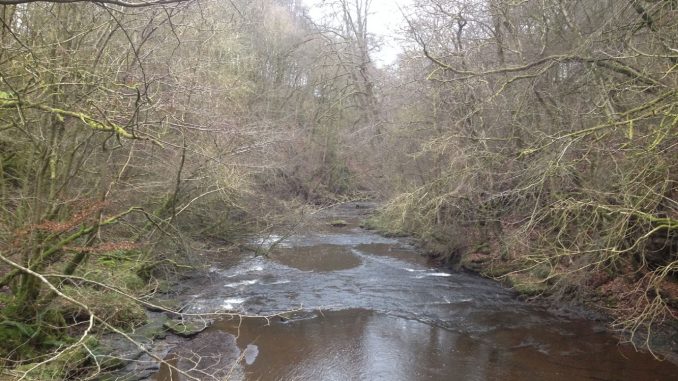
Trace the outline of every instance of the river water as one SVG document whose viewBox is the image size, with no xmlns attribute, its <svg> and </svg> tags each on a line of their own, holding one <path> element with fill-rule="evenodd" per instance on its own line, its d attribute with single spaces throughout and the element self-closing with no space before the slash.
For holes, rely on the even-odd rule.
<svg viewBox="0 0 678 381">
<path fill-rule="evenodd" d="M 186 374 L 180 375 L 163 366 L 155 378 L 159 381 L 182 380 L 192 377 L 203 380 L 455 380 L 635 380 L 677 380 L 678 367 L 667 361 L 661 362 L 621 344 L 599 323 L 552 312 L 517 299 L 513 292 L 491 281 L 466 273 L 445 271 L 430 265 L 406 239 L 386 238 L 357 227 L 365 211 L 349 204 L 331 210 L 315 218 L 303 231 L 279 242 L 268 256 L 243 256 L 217 261 L 195 289 L 190 304 L 190 312 L 222 310 L 269 317 L 219 319 L 210 328 L 172 350 L 167 359 Z M 258 237 L 255 243 L 268 246 L 280 236 Z M 332 227 L 329 222 L 338 219 L 348 221 L 347 227 Z"/>
</svg>

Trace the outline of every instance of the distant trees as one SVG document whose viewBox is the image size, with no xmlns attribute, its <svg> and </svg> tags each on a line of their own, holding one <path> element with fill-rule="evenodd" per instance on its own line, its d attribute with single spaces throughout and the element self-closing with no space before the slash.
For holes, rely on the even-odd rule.
<svg viewBox="0 0 678 381">
<path fill-rule="evenodd" d="M 326 20 L 311 20 L 302 8 L 284 2 L 260 8 L 260 14 L 267 22 L 253 25 L 254 35 L 259 37 L 253 46 L 262 63 L 253 82 L 257 84 L 257 94 L 251 110 L 277 126 L 274 131 L 285 134 L 271 152 L 277 158 L 276 165 L 267 172 L 269 187 L 275 187 L 280 193 L 302 195 L 307 201 L 321 203 L 331 199 L 344 197 L 365 189 L 365 180 L 359 173 L 366 173 L 365 168 L 358 164 L 369 150 L 366 146 L 378 139 L 380 122 L 378 99 L 376 88 L 376 70 L 369 56 L 374 43 L 366 29 L 368 2 L 326 2 Z M 285 4 L 296 11 L 290 14 L 283 11 Z"/>
</svg>

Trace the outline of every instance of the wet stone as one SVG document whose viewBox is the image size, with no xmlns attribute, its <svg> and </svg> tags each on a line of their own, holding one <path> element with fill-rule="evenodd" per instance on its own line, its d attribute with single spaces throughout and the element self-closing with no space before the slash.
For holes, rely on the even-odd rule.
<svg viewBox="0 0 678 381">
<path fill-rule="evenodd" d="M 163 324 L 168 330 L 177 335 L 184 337 L 190 337 L 195 335 L 203 331 L 210 325 L 210 321 L 200 320 L 191 320 L 177 321 L 171 320 L 173 321 L 168 321 Z"/>
<path fill-rule="evenodd" d="M 154 380 L 161 381 L 175 381 L 179 379 L 198 379 L 203 380 L 238 379 L 242 377 L 239 361 L 241 356 L 241 351 L 237 345 L 235 335 L 221 331 L 209 331 L 174 349 L 166 359 L 167 363 L 185 372 L 187 377 L 177 378 L 176 372 L 172 372 L 167 364 L 162 364 L 159 371 Z M 250 348 L 248 353 L 244 353 L 253 363 L 257 355 L 254 349 Z"/>
</svg>

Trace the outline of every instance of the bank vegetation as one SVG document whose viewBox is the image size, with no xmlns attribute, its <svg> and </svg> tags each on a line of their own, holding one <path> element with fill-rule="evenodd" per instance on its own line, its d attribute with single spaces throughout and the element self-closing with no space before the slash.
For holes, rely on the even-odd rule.
<svg viewBox="0 0 678 381">
<path fill-rule="evenodd" d="M 676 47 L 678 5 L 671 1 L 456 1 L 434 0 L 418 2 L 409 17 L 410 51 L 396 74 L 413 98 L 393 96 L 400 105 L 389 114 L 394 123 L 390 135 L 399 157 L 388 161 L 404 165 L 397 183 L 402 185 L 373 224 L 393 232 L 404 232 L 421 237 L 433 255 L 506 282 L 527 295 L 549 295 L 561 302 L 588 303 L 615 319 L 614 326 L 634 342 L 652 348 L 652 331 L 660 326 L 676 328 L 678 251 L 678 51 Z"/>
<path fill-rule="evenodd" d="M 386 200 L 383 209 L 368 224 L 390 233 L 415 235 L 436 258 L 505 281 L 524 294 L 592 305 L 614 318 L 614 326 L 636 343 L 652 348 L 655 328 L 675 326 L 678 303 L 678 3 L 671 0 L 420 0 L 403 9 L 402 54 L 393 65 L 377 66 L 373 60 L 381 42 L 370 32 L 370 0 L 326 0 L 323 20 L 312 19 L 304 3 L 292 0 L 43 1 L 0 0 L 0 344 L 3 370 L 30 379 L 92 379 L 121 364 L 108 361 L 97 340 L 107 331 L 123 335 L 146 322 L 146 308 L 152 307 L 183 270 L 199 267 L 212 247 L 236 249 L 248 234 L 297 225 L 304 208 L 360 198 Z"/>
</svg>

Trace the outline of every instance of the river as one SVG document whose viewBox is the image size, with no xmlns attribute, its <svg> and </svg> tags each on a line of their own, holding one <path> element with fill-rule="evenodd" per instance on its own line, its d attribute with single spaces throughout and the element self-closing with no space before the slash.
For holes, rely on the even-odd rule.
<svg viewBox="0 0 678 381">
<path fill-rule="evenodd" d="M 442 270 L 429 264 L 407 239 L 383 237 L 357 226 L 366 210 L 347 204 L 319 214 L 299 233 L 280 241 L 268 256 L 248 255 L 224 258 L 214 263 L 209 272 L 192 291 L 189 312 L 221 310 L 237 311 L 246 315 L 265 315 L 269 318 L 248 317 L 217 320 L 210 328 L 173 349 L 166 359 L 186 373 L 180 376 L 164 365 L 154 379 L 159 381 L 184 380 L 188 376 L 206 380 L 435 380 L 568 380 L 676 380 L 678 366 L 666 361 L 661 362 L 626 345 L 620 345 L 601 323 L 549 310 L 521 300 L 511 291 L 492 281 L 467 273 Z M 257 237 L 254 243 L 268 245 L 279 240 L 278 236 Z M 344 219 L 348 224 L 342 227 L 331 226 L 330 221 Z"/>
</svg>

